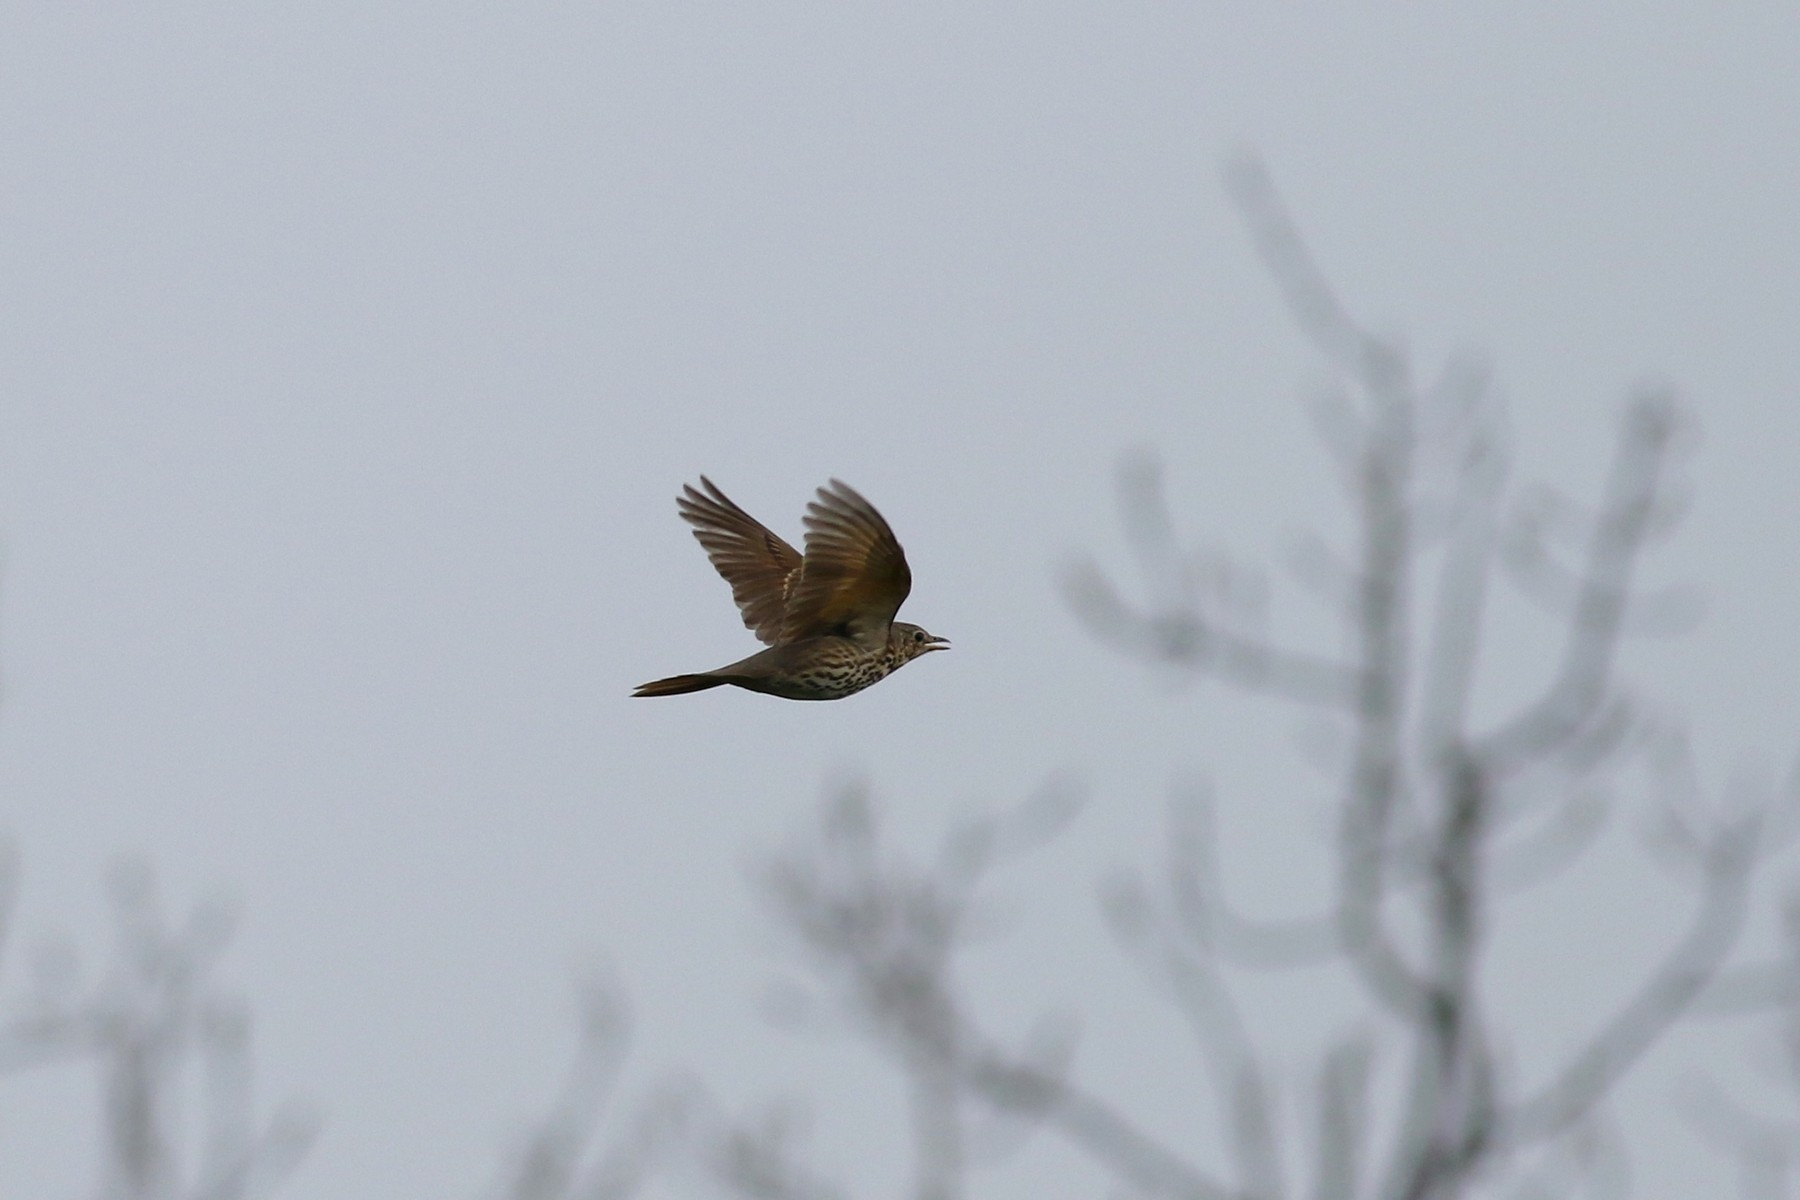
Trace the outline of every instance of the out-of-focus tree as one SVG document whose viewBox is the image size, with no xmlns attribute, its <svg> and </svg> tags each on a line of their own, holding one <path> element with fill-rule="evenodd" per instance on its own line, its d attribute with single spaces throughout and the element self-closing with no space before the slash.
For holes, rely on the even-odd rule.
<svg viewBox="0 0 1800 1200">
<path fill-rule="evenodd" d="M 1009 1046 L 982 1026 L 957 983 L 956 965 L 986 868 L 1055 824 L 1036 814 L 978 823 L 950 838 L 936 863 L 912 863 L 880 843 L 872 808 L 857 794 L 831 804 L 815 842 L 775 864 L 770 888 L 778 918 L 804 948 L 813 973 L 897 1067 L 908 1089 L 915 1198 L 953 1200 L 966 1194 L 973 1123 L 1005 1116 L 1067 1139 L 1113 1176 L 1124 1194 L 1202 1200 L 1345 1200 L 1618 1194 L 1622 1151 L 1601 1115 L 1617 1086 L 1726 975 L 1782 805 L 1774 794 L 1703 801 L 1680 732 L 1620 682 L 1619 653 L 1634 627 L 1681 618 L 1683 597 L 1639 583 L 1639 561 L 1678 522 L 1683 414 L 1666 390 L 1645 388 L 1628 401 L 1611 463 L 1589 503 L 1515 486 L 1500 406 L 1481 369 L 1461 358 L 1422 384 L 1402 348 L 1359 325 L 1326 281 L 1257 162 L 1232 166 L 1227 185 L 1296 324 L 1321 354 L 1335 382 L 1312 406 L 1319 434 L 1348 495 L 1355 535 L 1341 552 L 1316 538 L 1295 564 L 1342 629 L 1338 649 L 1286 646 L 1269 629 L 1257 589 L 1182 545 L 1151 462 L 1123 472 L 1123 526 L 1144 580 L 1128 589 L 1092 563 L 1070 572 L 1066 594 L 1088 630 L 1127 655 L 1307 712 L 1333 732 L 1326 775 L 1335 826 L 1330 893 L 1316 918 L 1274 921 L 1246 915 L 1226 897 L 1206 790 L 1188 789 L 1172 803 L 1166 866 L 1155 885 L 1134 874 L 1105 886 L 1101 904 L 1121 945 L 1193 1027 L 1224 1115 L 1224 1162 L 1204 1162 L 1132 1121 L 1129 1100 L 1095 1095 L 1070 1071 L 1068 1031 L 1052 1025 Z M 1503 1068 L 1509 1006 L 1486 965 L 1508 893 L 1586 862 L 1613 792 L 1630 797 L 1658 858 L 1692 889 L 1691 918 L 1614 1009 L 1586 1014 L 1587 1039 L 1552 1068 L 1533 1074 Z M 1336 969 L 1349 984 L 1344 1036 L 1317 1061 L 1309 1132 L 1288 1129 L 1239 995 L 1249 975 L 1306 967 Z M 1490 645 L 1489 595 L 1506 582 L 1548 610 L 1561 630 L 1552 668 L 1535 693 L 1509 712 L 1486 716 L 1476 689 L 1508 648 Z M 738 1128 L 718 1178 L 738 1194 L 784 1200 L 844 1194 L 808 1175 L 781 1136 Z M 1375 1054 L 1400 1069 L 1373 1071 Z"/>
<path fill-rule="evenodd" d="M 0 1009 L 0 1080 L 23 1089 L 22 1075 L 55 1068 L 94 1071 L 98 1082 L 99 1177 L 90 1193 L 104 1200 L 248 1200 L 272 1194 L 307 1151 L 317 1131 L 316 1116 L 302 1104 L 283 1105 L 266 1121 L 256 1117 L 248 1007 L 212 977 L 232 934 L 235 914 L 225 902 L 200 903 L 179 923 L 168 919 L 147 866 L 130 860 L 114 869 L 109 886 L 117 942 L 108 968 L 89 980 L 70 946 L 49 943 L 34 957 L 29 976 Z M 0 871 L 0 946 L 3 952 L 15 895 L 14 859 L 9 853 Z"/>
<path fill-rule="evenodd" d="M 117 942 L 108 968 L 89 981 L 71 945 L 48 941 L 33 957 L 22 986 L 0 993 L 0 1084 L 29 1105 L 34 1074 L 47 1070 L 84 1070 L 96 1073 L 98 1180 L 85 1194 L 104 1200 L 254 1200 L 275 1194 L 310 1150 L 321 1122 L 311 1106 L 289 1102 L 262 1120 L 254 1093 L 248 1005 L 213 977 L 236 924 L 233 907 L 220 899 L 199 903 L 178 924 L 167 919 L 149 867 L 132 859 L 118 864 L 109 882 Z M 628 1200 L 681 1142 L 695 1098 L 692 1087 L 673 1079 L 630 1107 L 614 1103 L 617 1078 L 629 1041 L 629 1018 L 621 987 L 591 978 L 578 989 L 580 1013 L 577 1046 L 563 1083 L 542 1117 L 529 1126 L 485 1193 L 497 1200 Z M 9 847 L 0 846 L 0 966 L 5 966 L 16 896 L 16 861 Z"/>
<path fill-rule="evenodd" d="M 577 1047 L 561 1088 L 543 1116 L 529 1130 L 487 1194 L 498 1200 L 625 1200 L 638 1194 L 654 1171 L 684 1137 L 697 1097 L 690 1085 L 673 1079 L 617 1119 L 618 1131 L 607 1141 L 600 1134 L 616 1111 L 618 1078 L 630 1040 L 630 1018 L 622 989 L 611 981 L 589 978 L 578 987 L 580 1022 Z"/>
<path fill-rule="evenodd" d="M 1698 1003 L 1704 1012 L 1723 1015 L 1777 1013 L 1772 1020 L 1756 1023 L 1752 1044 L 1757 1078 L 1735 1095 L 1706 1074 L 1691 1080 L 1683 1101 L 1692 1123 L 1704 1137 L 1732 1160 L 1738 1169 L 1740 1195 L 1746 1200 L 1784 1200 L 1793 1195 L 1792 1182 L 1800 1173 L 1800 892 L 1793 892 L 1783 907 L 1779 951 L 1771 960 L 1737 965 L 1716 977 Z"/>
</svg>

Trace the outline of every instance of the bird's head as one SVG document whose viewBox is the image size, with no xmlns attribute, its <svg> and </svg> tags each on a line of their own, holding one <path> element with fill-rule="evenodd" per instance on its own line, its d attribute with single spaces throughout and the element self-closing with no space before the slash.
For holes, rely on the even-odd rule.
<svg viewBox="0 0 1800 1200">
<path fill-rule="evenodd" d="M 930 652 L 950 648 L 949 641 L 931 634 L 919 626 L 902 622 L 894 622 L 890 628 L 890 642 L 898 651 L 903 662 Z"/>
</svg>

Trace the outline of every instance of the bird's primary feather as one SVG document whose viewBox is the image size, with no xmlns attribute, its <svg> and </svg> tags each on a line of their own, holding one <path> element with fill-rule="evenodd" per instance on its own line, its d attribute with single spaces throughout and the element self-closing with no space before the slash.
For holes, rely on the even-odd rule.
<svg viewBox="0 0 1800 1200">
<path fill-rule="evenodd" d="M 801 575 L 802 557 L 793 547 L 746 513 L 703 475 L 701 479 L 704 493 L 687 484 L 677 502 L 679 513 L 687 520 L 715 568 L 730 586 L 746 626 L 763 642 L 773 645 L 781 639 L 789 598 Z"/>
<path fill-rule="evenodd" d="M 799 582 L 789 600 L 781 641 L 831 634 L 844 635 L 871 647 L 885 644 L 892 619 L 910 592 L 911 576 L 904 552 L 884 518 L 866 499 L 843 482 L 833 479 L 806 508 L 806 551 Z"/>
</svg>

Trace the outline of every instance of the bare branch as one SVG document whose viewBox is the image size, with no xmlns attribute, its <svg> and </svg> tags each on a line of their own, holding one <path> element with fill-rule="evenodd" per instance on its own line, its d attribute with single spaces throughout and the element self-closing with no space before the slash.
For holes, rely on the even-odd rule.
<svg viewBox="0 0 1800 1200">
<path fill-rule="evenodd" d="M 1319 964 L 1338 949 L 1337 931 L 1330 917 L 1282 921 L 1261 920 L 1243 915 L 1226 897 L 1219 861 L 1210 790 L 1203 785 L 1183 788 L 1171 801 L 1169 821 L 1168 887 L 1177 924 L 1197 945 L 1220 952 L 1238 963 L 1267 967 L 1297 967 Z"/>
<path fill-rule="evenodd" d="M 149 866 L 130 859 L 115 866 L 109 879 L 117 947 L 110 973 L 91 987 L 81 980 L 71 951 L 57 946 L 39 960 L 36 984 L 17 1014 L 0 1026 L 0 1070 L 60 1062 L 90 1063 L 100 1075 L 100 1194 L 125 1200 L 252 1200 L 275 1190 L 310 1147 L 319 1122 L 309 1110 L 292 1105 L 259 1130 L 254 1118 L 249 1021 L 245 1005 L 216 986 L 210 978 L 232 936 L 233 909 L 219 901 L 197 904 L 179 925 L 166 920 Z M 197 1119 L 183 1112 L 190 1090 L 199 1109 Z"/>
<path fill-rule="evenodd" d="M 1631 1173 L 1628 1159 L 1617 1132 L 1595 1114 L 1555 1140 L 1531 1167 L 1523 1172 L 1508 1193 L 1509 1200 L 1565 1200 L 1578 1195 L 1588 1200 L 1623 1200 L 1631 1194 Z"/>
<path fill-rule="evenodd" d="M 305 1105 L 289 1105 L 277 1111 L 263 1131 L 246 1143 L 238 1157 L 221 1165 L 211 1183 L 203 1183 L 193 1192 L 194 1200 L 247 1200 L 272 1194 L 312 1148 L 320 1130 L 320 1120 L 316 1111 Z"/>
<path fill-rule="evenodd" d="M 758 1126 L 734 1124 L 716 1139 L 709 1160 L 714 1175 L 725 1187 L 749 1200 L 846 1200 L 848 1193 L 796 1163 L 791 1147 L 796 1133 L 793 1113 L 771 1109 Z"/>
<path fill-rule="evenodd" d="M 1230 1184 L 1071 1079 L 1066 1054 L 1046 1062 L 1000 1051 L 962 1008 L 951 961 L 967 939 L 978 883 L 996 856 L 997 828 L 978 821 L 949 840 L 935 866 L 921 871 L 880 853 L 870 813 L 775 872 L 773 890 L 818 968 L 906 1077 L 917 1158 L 945 1164 L 941 1176 L 919 1169 L 918 1194 L 936 1200 L 956 1194 L 969 1149 L 958 1098 L 1061 1135 L 1136 1194 L 1197 1200 L 1282 1197 L 1292 1173 L 1273 1082 L 1239 1008 L 1234 967 L 1338 966 L 1406 1049 L 1405 1065 L 1372 1097 L 1369 1042 L 1359 1038 L 1333 1048 L 1318 1071 L 1315 1200 L 1461 1200 L 1475 1191 L 1620 1196 L 1629 1179 L 1596 1107 L 1704 993 L 1745 1003 L 1800 995 L 1800 957 L 1720 974 L 1742 928 L 1761 821 L 1747 816 L 1710 826 L 1671 815 L 1666 844 L 1702 870 L 1693 924 L 1575 1057 L 1521 1097 L 1496 1063 L 1504 1008 L 1487 1003 L 1480 970 L 1501 892 L 1565 870 L 1595 841 L 1613 775 L 1659 744 L 1646 707 L 1614 678 L 1640 558 L 1678 514 L 1667 470 L 1679 420 L 1669 395 L 1642 392 L 1628 409 L 1594 518 L 1575 520 L 1546 504 L 1508 544 L 1503 526 L 1511 448 L 1484 364 L 1453 358 L 1422 392 L 1400 344 L 1371 334 L 1335 295 L 1259 163 L 1246 157 L 1230 167 L 1226 183 L 1295 322 L 1335 370 L 1311 411 L 1353 497 L 1357 540 L 1342 562 L 1317 538 L 1299 547 L 1295 572 L 1346 626 L 1343 650 L 1317 653 L 1280 646 L 1269 633 L 1261 573 L 1182 548 L 1154 460 L 1132 459 L 1121 472 L 1120 524 L 1142 579 L 1125 588 L 1087 562 L 1062 579 L 1072 609 L 1099 639 L 1140 658 L 1312 708 L 1336 741 L 1329 769 L 1337 783 L 1333 891 L 1326 920 L 1260 921 L 1230 904 L 1206 796 L 1172 806 L 1164 898 L 1127 876 L 1101 892 L 1113 932 L 1190 1025 L 1223 1116 Z M 1475 728 L 1493 579 L 1509 554 L 1563 617 L 1558 658 L 1537 694 L 1489 728 Z M 1565 523 L 1581 533 L 1576 568 L 1564 571 L 1546 543 Z M 1650 758 L 1655 780 L 1673 792 L 1696 784 Z M 1369 1113 L 1397 1108 L 1392 1128 Z"/>
<path fill-rule="evenodd" d="M 1636 994 L 1548 1084 L 1501 1115 L 1500 1136 L 1507 1144 L 1518 1145 L 1554 1136 L 1587 1114 L 1672 1022 L 1681 1016 L 1714 976 L 1742 926 L 1745 917 L 1748 868 L 1754 856 L 1758 830 L 1756 821 L 1747 819 L 1718 832 L 1706 856 L 1703 898 L 1688 932 Z"/>
<path fill-rule="evenodd" d="M 1373 1047 L 1365 1036 L 1352 1036 L 1334 1047 L 1324 1060 L 1319 1073 L 1318 1153 L 1314 1194 L 1316 1200 L 1354 1200 L 1360 1189 L 1367 1125 L 1368 1087 Z"/>
<path fill-rule="evenodd" d="M 1090 563 L 1078 563 L 1064 573 L 1064 593 L 1072 608 L 1096 637 L 1124 652 L 1152 661 L 1165 662 L 1196 671 L 1207 670 L 1238 686 L 1313 705 L 1342 706 L 1354 691 L 1354 677 L 1343 667 L 1325 658 L 1277 647 L 1262 640 L 1232 633 L 1191 612 L 1137 613 L 1126 604 L 1102 573 Z"/>
<path fill-rule="evenodd" d="M 1120 471 L 1120 519 L 1150 591 L 1151 607 L 1142 613 L 1132 608 L 1093 563 L 1080 562 L 1064 572 L 1064 592 L 1071 606 L 1097 637 L 1132 655 L 1197 671 L 1213 672 L 1230 683 L 1305 703 L 1340 707 L 1349 703 L 1357 685 L 1353 672 L 1327 659 L 1275 646 L 1259 636 L 1242 632 L 1209 610 L 1189 564 L 1177 544 L 1161 486 L 1160 470 L 1152 459 L 1129 460 Z M 1214 606 L 1245 608 L 1241 578 L 1235 587 L 1228 582 L 1245 574 L 1239 569 L 1212 583 Z"/>
<path fill-rule="evenodd" d="M 1277 1141 L 1271 1089 L 1265 1072 L 1253 1056 L 1247 1055 L 1232 1084 L 1232 1132 L 1243 1196 L 1276 1200 L 1286 1194 L 1279 1146 Z"/>
<path fill-rule="evenodd" d="M 1718 971 L 1695 1005 L 1696 1011 L 1704 1015 L 1735 1015 L 1777 1007 L 1800 1007 L 1800 890 L 1793 890 L 1786 896 L 1781 909 L 1782 932 L 1787 954 L 1778 960 L 1747 964 Z"/>
<path fill-rule="evenodd" d="M 988 1105 L 972 1115 L 967 1137 L 970 1163 L 989 1164 L 999 1161 L 1019 1151 L 1037 1131 L 1040 1122 L 1037 1114 Z M 1038 1020 L 1008 1057 L 1013 1064 L 1048 1078 L 1068 1078 L 1080 1031 L 1075 1021 L 1065 1015 Z"/>
<path fill-rule="evenodd" d="M 964 1155 L 956 1092 L 967 1092 L 995 1108 L 1057 1129 L 1119 1176 L 1155 1195 L 1222 1200 L 1230 1193 L 1141 1132 L 1110 1106 L 1070 1085 L 1056 1064 L 1003 1055 L 971 1025 L 956 1004 L 950 966 L 980 874 L 1007 837 L 961 833 L 952 841 L 964 849 L 945 852 L 935 870 L 922 871 L 882 852 L 866 795 L 856 792 L 840 796 L 825 810 L 825 833 L 812 850 L 787 856 L 770 873 L 772 896 L 822 973 L 838 981 L 846 1009 L 862 1021 L 899 1066 L 908 1084 L 916 1145 L 917 1194 L 925 1197 L 957 1193 Z M 751 1155 L 754 1145 L 740 1145 L 735 1159 L 740 1187 L 747 1195 L 784 1193 L 746 1190 L 745 1178 L 772 1188 L 766 1156 Z"/>
<path fill-rule="evenodd" d="M 1344 952 L 1370 991 L 1398 1015 L 1414 1020 L 1426 1010 L 1426 989 L 1402 957 L 1384 925 L 1388 836 L 1402 787 L 1402 738 L 1408 664 L 1406 599 L 1411 553 L 1406 496 L 1413 443 L 1410 407 L 1399 390 L 1384 401 L 1366 453 L 1362 476 L 1363 584 L 1358 610 L 1360 681 L 1355 711 L 1356 747 L 1339 833 L 1338 926 Z"/>
<path fill-rule="evenodd" d="M 1516 587 L 1546 611 L 1561 617 L 1577 613 L 1583 593 L 1584 578 L 1560 561 L 1549 549 L 1541 528 L 1527 520 L 1515 522 L 1500 543 L 1500 560 Z M 1677 586 L 1634 596 L 1619 615 L 1620 633 L 1672 637 L 1692 631 L 1704 614 L 1704 602 L 1692 587 Z M 1656 530 L 1658 505 L 1645 524 L 1646 537 Z"/>
<path fill-rule="evenodd" d="M 1558 807 L 1549 819 L 1511 843 L 1494 848 L 1495 860 L 1490 874 L 1497 888 L 1516 891 L 1555 877 L 1571 867 L 1594 843 L 1606 824 L 1607 807 L 1603 797 L 1593 791 L 1579 791 Z"/>
<path fill-rule="evenodd" d="M 615 985 L 596 977 L 583 982 L 579 994 L 581 1018 L 579 1042 L 560 1093 L 527 1141 L 497 1191 L 508 1200 L 561 1200 L 575 1195 L 576 1183 L 588 1148 L 615 1089 L 629 1037 L 629 1015 L 622 995 Z"/>
<path fill-rule="evenodd" d="M 1189 1025 L 1206 1060 L 1208 1077 L 1218 1091 L 1222 1110 L 1230 1116 L 1229 1129 L 1243 1196 L 1276 1197 L 1285 1192 L 1267 1078 L 1224 977 L 1210 962 L 1187 951 L 1153 915 L 1149 902 L 1134 885 L 1123 881 L 1104 896 L 1103 904 L 1118 939 L 1169 997 Z"/>
<path fill-rule="evenodd" d="M 978 885 L 986 871 L 999 863 L 1028 854 L 1060 836 L 1085 806 L 1085 792 L 1071 776 L 1052 777 L 1017 807 L 968 819 L 946 834 L 938 856 L 938 871 L 956 893 L 966 895 Z"/>
<path fill-rule="evenodd" d="M 8 1022 L 0 1031 L 0 1073 L 9 1073 L 74 1058 L 90 1051 L 98 1041 L 98 1031 L 87 1015 L 58 1012 L 27 1013 Z"/>
<path fill-rule="evenodd" d="M 637 1194 L 652 1171 L 689 1129 L 697 1102 L 697 1086 L 690 1081 L 675 1080 L 658 1089 L 637 1106 L 631 1118 L 589 1170 L 572 1194 L 572 1200 L 625 1200 Z"/>
<path fill-rule="evenodd" d="M 1542 697 L 1483 739 L 1479 754 L 1500 771 L 1516 770 L 1523 762 L 1550 754 L 1580 733 L 1604 703 L 1626 606 L 1632 571 L 1651 528 L 1665 456 L 1677 420 L 1673 398 L 1664 393 L 1642 393 L 1629 409 L 1584 568 L 1560 667 Z"/>
<path fill-rule="evenodd" d="M 1435 754 L 1463 740 L 1481 635 L 1493 549 L 1492 499 L 1499 482 L 1497 472 L 1474 470 L 1467 475 L 1461 502 L 1464 512 L 1440 569 L 1420 704 L 1421 720 L 1420 741 Z"/>
<path fill-rule="evenodd" d="M 205 1161 L 211 1172 L 223 1176 L 242 1174 L 243 1165 L 250 1161 L 255 1134 L 251 1120 L 251 1076 L 249 1056 L 249 1013 L 243 1004 L 219 1000 L 205 1006 L 200 1018 L 198 1034 L 199 1052 L 208 1081 Z M 221 1195 L 242 1194 L 240 1185 L 235 1193 L 228 1188 Z"/>
<path fill-rule="evenodd" d="M 974 1054 L 966 1064 L 965 1082 L 979 1095 L 996 1106 L 1036 1115 L 1146 1195 L 1181 1200 L 1242 1200 L 1236 1193 L 1201 1172 L 1144 1133 L 1110 1105 L 1060 1077 L 989 1054 Z"/>
<path fill-rule="evenodd" d="M 1420 1015 L 1413 1079 L 1390 1170 L 1388 1194 L 1415 1200 L 1444 1194 L 1472 1171 L 1489 1147 L 1493 1107 L 1491 1055 L 1479 1024 L 1474 975 L 1477 949 L 1482 939 L 1483 899 L 1480 854 L 1487 831 L 1490 785 L 1469 755 L 1452 751 L 1444 766 L 1446 810 L 1434 857 L 1428 908 L 1430 973 L 1425 1011 Z"/>
<path fill-rule="evenodd" d="M 1329 360 L 1363 383 L 1382 372 L 1382 346 L 1354 321 L 1324 276 L 1282 202 L 1261 159 L 1243 153 L 1227 164 L 1224 183 L 1228 194 L 1235 202 L 1265 266 L 1281 291 L 1297 326 Z"/>
</svg>

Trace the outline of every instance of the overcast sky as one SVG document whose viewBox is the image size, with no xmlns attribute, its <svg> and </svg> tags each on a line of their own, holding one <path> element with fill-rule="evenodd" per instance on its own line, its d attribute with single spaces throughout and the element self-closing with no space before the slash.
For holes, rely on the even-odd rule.
<svg viewBox="0 0 1800 1200">
<path fill-rule="evenodd" d="M 1668 380 L 1697 416 L 1693 518 L 1648 574 L 1704 590 L 1708 617 L 1690 638 L 1633 646 L 1630 677 L 1691 717 L 1709 783 L 1748 757 L 1779 770 L 1800 746 L 1800 12 L 1794 4 L 681 4 L 110 3 L 9 5 L 0 21 L 0 816 L 25 864 L 19 948 L 65 933 L 103 962 L 106 864 L 141 852 L 178 908 L 215 893 L 237 898 L 243 922 L 222 976 L 254 1006 L 262 1096 L 316 1102 L 326 1131 L 285 1194 L 298 1200 L 471 1195 L 553 1090 L 573 1039 L 572 981 L 591 962 L 610 961 L 639 1014 L 627 1090 L 686 1066 L 732 1103 L 812 1096 L 818 1159 L 878 1194 L 899 1177 L 896 1093 L 855 1039 L 771 1031 L 757 1000 L 793 959 L 759 909 L 750 868 L 801 830 L 833 781 L 866 775 L 904 843 L 925 848 L 955 816 L 1019 800 L 1055 771 L 1086 780 L 1090 805 L 1062 841 L 996 880 L 1014 931 L 970 961 L 990 1022 L 1013 1033 L 1049 1008 L 1085 1016 L 1081 1074 L 1203 1154 L 1210 1117 L 1177 1024 L 1122 963 L 1093 912 L 1093 884 L 1113 867 L 1156 862 L 1167 780 L 1198 767 L 1219 779 L 1246 904 L 1291 904 L 1292 845 L 1319 851 L 1325 798 L 1292 760 L 1293 714 L 1208 685 L 1182 689 L 1091 644 L 1055 591 L 1056 568 L 1084 549 L 1123 567 L 1111 488 L 1121 454 L 1156 449 L 1188 534 L 1275 562 L 1301 528 L 1349 529 L 1296 397 L 1325 374 L 1284 313 L 1219 184 L 1228 153 L 1259 150 L 1345 300 L 1433 374 L 1455 350 L 1485 356 L 1509 405 L 1521 475 L 1592 496 L 1629 386 Z M 905 543 L 916 582 L 904 614 L 956 644 L 847 702 L 808 706 L 727 690 L 664 701 L 628 699 L 639 681 L 728 662 L 755 647 L 672 503 L 700 471 L 790 539 L 812 488 L 837 475 L 878 504 Z M 1668 923 L 1622 866 L 1606 914 L 1567 935 L 1596 966 L 1564 995 L 1521 973 L 1515 1048 L 1525 1069 L 1582 1033 L 1558 1013 L 1616 996 Z M 81 1085 L 41 1073 L 0 1082 L 0 1195 L 74 1197 L 87 1182 Z M 1632 1102 L 1662 1143 L 1639 1146 L 1638 1196 L 1691 1197 L 1717 1164 L 1662 1110 L 1700 1054 L 1751 1054 L 1748 1026 L 1657 1068 Z M 1530 688 L 1534 649 L 1494 663 L 1490 701 Z M 1329 646 L 1319 610 L 1284 599 L 1281 628 Z M 987 1195 L 1026 1195 L 1042 1167 L 1013 1163 L 986 1180 Z M 1275 1059 L 1299 1083 L 1310 1046 L 1275 1033 Z"/>
</svg>

